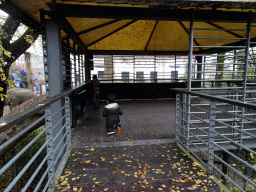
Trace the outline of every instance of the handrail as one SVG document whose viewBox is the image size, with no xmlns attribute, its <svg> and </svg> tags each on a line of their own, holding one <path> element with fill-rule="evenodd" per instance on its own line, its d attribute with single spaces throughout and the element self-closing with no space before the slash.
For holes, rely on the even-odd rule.
<svg viewBox="0 0 256 192">
<path fill-rule="evenodd" d="M 22 111 L 21 111 L 9 116 L 1 118 L 0 121 L 0 133 L 4 132 L 5 130 L 9 129 L 18 123 L 22 122 L 25 119 L 42 110 L 49 106 L 51 104 L 57 101 L 58 100 L 63 98 L 71 94 L 76 90 L 87 84 L 88 83 L 83 83 L 79 85 L 78 85 L 67 90 L 62 93 L 45 100 L 38 103 L 30 106 Z"/>
<path fill-rule="evenodd" d="M 213 92 L 199 92 L 189 91 L 186 89 L 172 89 L 169 90 L 176 92 L 176 140 L 179 145 L 184 147 L 200 161 L 206 166 L 209 175 L 214 175 L 221 178 L 226 186 L 238 189 L 242 192 L 246 192 L 248 187 L 252 188 L 256 187 L 255 178 L 252 174 L 256 171 L 255 164 L 256 154 L 255 150 L 256 130 L 256 122 L 253 118 L 255 115 L 256 105 L 254 104 L 227 98 L 221 96 L 209 95 Z M 220 163 L 224 164 L 223 165 L 220 170 L 216 164 Z M 199 97 L 199 100 L 193 100 L 191 96 Z M 254 116 L 247 117 L 248 114 L 254 114 Z M 226 127 L 223 129 L 217 129 L 221 126 Z M 243 186 L 241 185 L 240 180 L 244 182 Z M 206 99 L 207 107 L 204 108 Z M 249 156 L 243 155 L 246 153 L 251 155 Z"/>
<path fill-rule="evenodd" d="M 184 93 L 194 96 L 198 96 L 206 99 L 213 100 L 225 103 L 230 103 L 228 104 L 236 105 L 247 108 L 256 110 L 256 104 L 251 104 L 251 103 L 249 104 L 245 102 L 237 101 L 239 100 L 228 99 L 217 96 L 212 96 L 208 94 L 198 93 L 198 90 L 197 92 L 189 91 L 185 90 L 187 89 L 177 88 L 172 88 L 169 90 L 174 91 L 178 93 Z"/>
</svg>

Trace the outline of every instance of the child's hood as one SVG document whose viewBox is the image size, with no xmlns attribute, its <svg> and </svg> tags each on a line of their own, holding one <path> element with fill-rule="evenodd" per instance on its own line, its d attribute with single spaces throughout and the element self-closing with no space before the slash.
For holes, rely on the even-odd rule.
<svg viewBox="0 0 256 192">
<path fill-rule="evenodd" d="M 109 111 L 114 111 L 115 110 L 120 106 L 116 103 L 111 103 L 105 106 L 105 108 Z"/>
</svg>

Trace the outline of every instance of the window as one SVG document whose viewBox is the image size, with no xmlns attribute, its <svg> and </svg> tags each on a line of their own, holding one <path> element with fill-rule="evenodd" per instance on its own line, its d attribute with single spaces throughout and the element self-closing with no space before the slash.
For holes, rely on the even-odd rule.
<svg viewBox="0 0 256 192">
<path fill-rule="evenodd" d="M 129 83 L 129 72 L 122 72 L 122 81 L 125 83 Z"/>
</svg>

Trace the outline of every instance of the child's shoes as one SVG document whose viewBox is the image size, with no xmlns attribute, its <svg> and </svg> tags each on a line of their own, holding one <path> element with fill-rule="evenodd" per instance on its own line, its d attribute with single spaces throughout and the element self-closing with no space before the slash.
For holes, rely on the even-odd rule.
<svg viewBox="0 0 256 192">
<path fill-rule="evenodd" d="M 121 127 L 118 126 L 117 128 L 118 130 L 118 134 L 121 134 Z"/>
</svg>

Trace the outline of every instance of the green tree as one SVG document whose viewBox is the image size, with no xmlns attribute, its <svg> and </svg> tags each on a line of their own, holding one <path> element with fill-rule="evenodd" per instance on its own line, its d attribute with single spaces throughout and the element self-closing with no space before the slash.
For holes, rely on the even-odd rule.
<svg viewBox="0 0 256 192">
<path fill-rule="evenodd" d="M 20 22 L 11 16 L 8 16 L 5 20 L 0 26 L 0 49 L 1 47 L 0 54 L 0 98 L 1 96 L 0 105 L 0 117 L 3 116 L 4 102 L 5 97 L 6 99 L 6 93 L 8 85 L 8 80 L 10 67 L 14 61 L 24 53 L 25 53 L 28 48 L 33 44 L 40 34 L 35 30 L 29 29 L 28 27 L 24 33 L 14 40 L 13 37 L 16 32 L 21 24 Z"/>
</svg>

